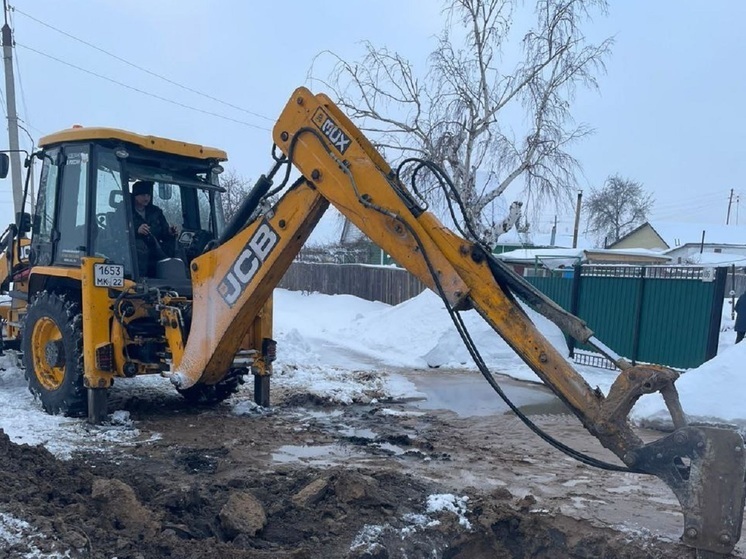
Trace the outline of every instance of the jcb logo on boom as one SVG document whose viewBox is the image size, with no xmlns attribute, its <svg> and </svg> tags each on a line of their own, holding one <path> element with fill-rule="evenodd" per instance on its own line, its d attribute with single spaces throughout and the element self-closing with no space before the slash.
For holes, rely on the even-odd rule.
<svg viewBox="0 0 746 559">
<path fill-rule="evenodd" d="M 279 237 L 265 219 L 258 228 L 234 262 L 227 273 L 218 286 L 218 291 L 227 304 L 232 307 L 244 291 L 279 241 Z"/>
<path fill-rule="evenodd" d="M 332 144 L 343 155 L 351 144 L 351 140 L 331 118 L 321 109 L 317 109 L 312 120 Z"/>
</svg>

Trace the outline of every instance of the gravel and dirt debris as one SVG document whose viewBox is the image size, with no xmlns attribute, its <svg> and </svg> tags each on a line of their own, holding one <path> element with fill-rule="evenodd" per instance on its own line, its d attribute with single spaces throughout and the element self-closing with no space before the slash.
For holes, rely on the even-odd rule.
<svg viewBox="0 0 746 559">
<path fill-rule="evenodd" d="M 694 552 L 677 541 L 682 522 L 674 496 L 655 478 L 595 470 L 566 458 L 540 441 L 511 414 L 465 418 L 444 410 L 422 410 L 411 402 L 376 401 L 342 406 L 316 397 L 276 390 L 272 408 L 252 408 L 248 390 L 215 408 L 190 406 L 177 395 L 164 399 L 162 394 L 117 402 L 138 432 L 127 444 L 113 442 L 72 454 L 72 459 L 60 460 L 40 446 L 17 445 L 0 433 L 0 559 L 35 557 L 126 559 L 184 558 L 259 559 L 339 558 L 354 559 L 480 559 L 566 558 L 673 559 L 694 558 Z M 564 441 L 608 460 L 597 444 L 568 414 L 536 416 L 537 422 Z M 111 426 L 87 427 L 92 433 Z"/>
</svg>

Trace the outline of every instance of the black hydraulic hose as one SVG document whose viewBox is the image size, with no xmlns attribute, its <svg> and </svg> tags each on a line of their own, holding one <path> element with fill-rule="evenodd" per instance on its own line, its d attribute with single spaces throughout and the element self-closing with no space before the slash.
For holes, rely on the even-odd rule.
<svg viewBox="0 0 746 559">
<path fill-rule="evenodd" d="M 393 215 L 404 226 L 413 237 L 430 272 L 435 286 L 435 291 L 443 302 L 447 311 L 453 322 L 456 329 L 480 372 L 492 388 L 513 412 L 526 426 L 543 440 L 558 450 L 575 459 L 587 465 L 606 470 L 629 473 L 645 473 L 640 469 L 613 464 L 593 457 L 566 445 L 550 435 L 538 426 L 513 403 L 488 369 L 466 327 L 459 313 L 450 304 L 435 268 L 428 255 L 422 242 L 414 229 L 403 219 L 399 216 Z M 447 184 L 451 186 L 456 201 L 462 209 L 465 219 L 466 215 L 462 202 L 445 173 L 435 163 L 422 161 L 422 165 L 435 173 Z M 360 198 L 362 204 L 374 210 L 391 215 L 391 213 Z M 467 219 L 466 225 L 470 233 L 475 233 Z M 503 286 L 498 273 L 496 280 Z M 348 174 L 355 190 L 353 177 Z"/>
<path fill-rule="evenodd" d="M 222 244 L 232 238 L 243 229 L 258 206 L 262 199 L 270 189 L 273 183 L 271 179 L 267 178 L 265 175 L 261 175 L 248 195 L 241 204 L 236 212 L 222 233 L 219 239 L 219 243 Z"/>
<path fill-rule="evenodd" d="M 232 218 L 226 226 L 218 241 L 222 244 L 231 239 L 243 229 L 249 222 L 256 209 L 264 198 L 268 195 L 271 195 L 270 190 L 273 184 L 274 177 L 282 166 L 287 167 L 284 179 L 278 188 L 284 187 L 288 180 L 290 169 L 289 159 L 281 155 L 279 156 L 275 155 L 275 146 L 273 146 L 273 157 L 275 163 L 270 171 L 267 175 L 261 175 L 248 195 L 243 201 Z"/>
</svg>

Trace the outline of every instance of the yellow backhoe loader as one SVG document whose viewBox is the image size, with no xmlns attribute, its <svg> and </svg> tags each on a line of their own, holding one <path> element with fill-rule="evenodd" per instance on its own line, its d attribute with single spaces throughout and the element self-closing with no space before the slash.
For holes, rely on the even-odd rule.
<svg viewBox="0 0 746 559">
<path fill-rule="evenodd" d="M 114 378 L 156 373 L 170 377 L 176 389 L 189 399 L 219 401 L 229 396 L 249 373 L 254 375 L 255 401 L 267 406 L 276 343 L 272 340 L 272 292 L 330 203 L 393 258 L 441 297 L 478 366 L 498 394 L 504 395 L 480 357 L 460 318 L 459 311 L 474 308 L 574 413 L 589 432 L 620 459 L 618 464 L 601 462 L 549 437 L 515 410 L 543 438 L 572 457 L 598 467 L 658 476 L 675 492 L 684 513 L 683 540 L 703 558 L 728 555 L 740 538 L 745 497 L 746 455 L 743 437 L 731 429 L 688 424 L 675 390 L 676 371 L 654 366 L 633 366 L 597 340 L 585 323 L 561 309 L 492 256 L 466 223 L 458 235 L 441 224 L 419 199 L 416 189 L 405 189 L 403 177 L 429 172 L 447 189 L 453 188 L 448 178 L 430 161 L 408 160 L 393 170 L 360 131 L 328 97 L 299 88 L 293 94 L 273 128 L 272 170 L 261 177 L 228 224 L 221 211 L 219 177 L 226 154 L 216 149 L 113 129 L 77 127 L 44 137 L 32 157 L 43 161 L 34 219 L 22 215 L 0 240 L 0 282 L 12 298 L 1 308 L 5 346 L 19 345 L 29 385 L 47 412 L 86 416 L 95 423 L 106 418 L 106 393 Z M 592 389 L 536 328 L 516 300 L 516 296 L 557 324 L 565 333 L 605 354 L 621 370 L 607 397 Z M 627 415 L 641 394 L 661 392 L 671 413 L 675 431 L 646 445 L 634 431 Z M 164 239 L 149 238 L 137 224 L 139 184 L 152 185 L 151 199 L 178 230 L 167 251 L 160 248 L 153 267 L 140 257 L 143 243 L 155 249 Z M 292 167 L 301 177 L 288 186 Z M 282 191 L 282 197 L 272 206 L 266 200 Z M 3 154 L 0 171 L 7 170 L 7 155 Z"/>
</svg>

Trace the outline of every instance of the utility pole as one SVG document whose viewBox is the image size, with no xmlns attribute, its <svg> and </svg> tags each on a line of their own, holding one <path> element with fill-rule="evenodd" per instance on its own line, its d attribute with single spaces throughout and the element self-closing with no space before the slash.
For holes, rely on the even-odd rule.
<svg viewBox="0 0 746 559">
<path fill-rule="evenodd" d="M 573 243 L 572 248 L 577 248 L 577 244 L 579 227 L 580 216 L 582 196 L 582 190 L 578 190 L 577 200 L 574 225 L 573 238 Z"/>
<path fill-rule="evenodd" d="M 7 0 L 3 0 L 5 22 L 2 28 L 2 40 L 6 94 L 7 113 L 12 184 L 14 204 L 14 210 L 17 215 L 23 212 L 22 203 L 23 192 L 19 151 L 18 126 L 18 120 L 16 112 L 15 91 L 12 55 L 12 35 L 7 16 L 8 12 Z"/>
<path fill-rule="evenodd" d="M 734 189 L 731 188 L 729 198 L 727 214 L 726 221 L 726 225 L 728 225 L 730 216 L 732 201 L 733 199 Z"/>
</svg>

